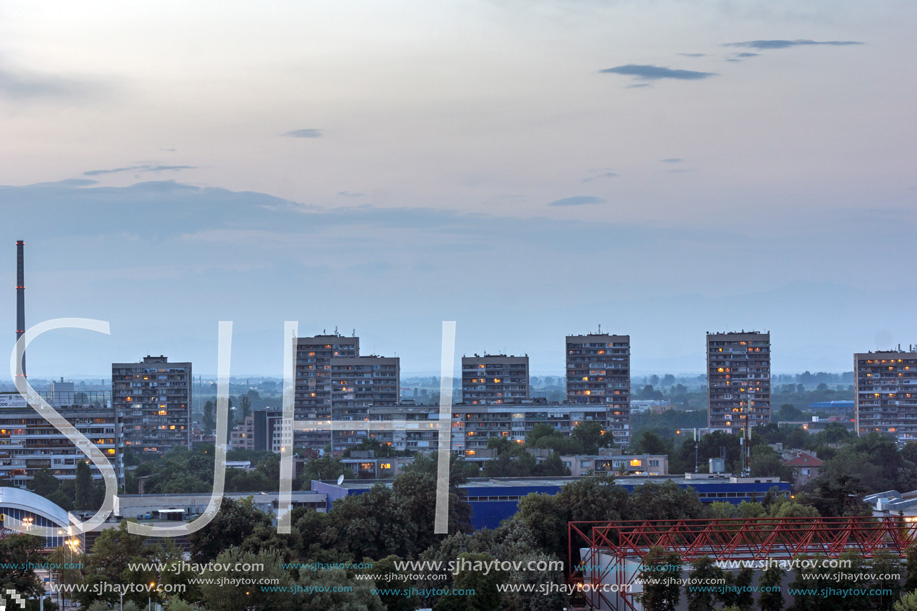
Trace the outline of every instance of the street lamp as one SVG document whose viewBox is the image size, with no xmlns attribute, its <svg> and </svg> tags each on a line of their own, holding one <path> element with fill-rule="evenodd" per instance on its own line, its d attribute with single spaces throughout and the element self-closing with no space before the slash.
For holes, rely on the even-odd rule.
<svg viewBox="0 0 917 611">
<path fill-rule="evenodd" d="M 156 584 L 155 582 L 151 582 L 150 585 L 150 590 L 148 598 L 148 611 L 152 611 L 151 601 L 152 593 L 153 589 L 155 588 Z"/>
</svg>

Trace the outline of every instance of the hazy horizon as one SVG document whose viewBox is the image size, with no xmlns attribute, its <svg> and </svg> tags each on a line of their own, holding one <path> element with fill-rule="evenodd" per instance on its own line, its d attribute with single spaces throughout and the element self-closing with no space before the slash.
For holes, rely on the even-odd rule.
<svg viewBox="0 0 917 611">
<path fill-rule="evenodd" d="M 0 199 L 4 220 L 0 235 L 0 326 L 7 320 L 6 349 L 13 350 L 15 323 L 15 240 L 26 240 L 26 326 L 61 316 L 110 320 L 112 335 L 59 331 L 36 340 L 28 352 L 28 372 L 35 378 L 110 370 L 110 365 L 157 353 L 215 372 L 217 321 L 234 320 L 233 371 L 280 376 L 283 322 L 295 319 L 303 336 L 338 329 L 361 336 L 361 353 L 400 356 L 404 372 L 439 372 L 441 321 L 457 320 L 457 356 L 482 352 L 528 354 L 535 376 L 564 373 L 564 335 L 601 330 L 631 335 L 634 372 L 704 372 L 705 331 L 770 330 L 773 372 L 850 371 L 854 353 L 917 343 L 910 267 L 915 255 L 917 130 L 911 111 L 917 85 L 905 58 L 914 56 L 917 4 L 900 1 L 652 3 L 481 0 L 435 3 L 400 0 L 392 3 L 286 4 L 272 12 L 253 5 L 221 5 L 219 21 L 208 8 L 170 1 L 122 12 L 100 3 L 6 3 L 0 10 Z"/>
</svg>

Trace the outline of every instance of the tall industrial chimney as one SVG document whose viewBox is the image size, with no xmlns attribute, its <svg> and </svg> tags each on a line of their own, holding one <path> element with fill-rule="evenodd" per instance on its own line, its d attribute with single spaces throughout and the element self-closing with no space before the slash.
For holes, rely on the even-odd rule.
<svg viewBox="0 0 917 611">
<path fill-rule="evenodd" d="M 17 326 L 16 332 L 17 342 L 25 332 L 25 297 L 24 274 L 24 241 L 16 241 L 17 249 Z M 24 350 L 21 353 L 17 352 L 17 357 L 21 359 L 22 369 L 22 375 L 26 377 L 26 368 Z"/>
</svg>

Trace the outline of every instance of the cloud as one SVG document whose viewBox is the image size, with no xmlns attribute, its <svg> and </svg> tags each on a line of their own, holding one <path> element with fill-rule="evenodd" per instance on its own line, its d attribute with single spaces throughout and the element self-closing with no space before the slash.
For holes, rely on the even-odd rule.
<svg viewBox="0 0 917 611">
<path fill-rule="evenodd" d="M 318 129 L 300 129 L 287 132 L 283 135 L 287 137 L 302 138 L 317 138 L 322 136 L 322 130 Z"/>
<path fill-rule="evenodd" d="M 736 54 L 732 57 L 726 59 L 727 62 L 741 62 L 746 59 L 759 56 L 759 53 L 751 53 L 745 52 Z"/>
<path fill-rule="evenodd" d="M 363 197 L 365 195 L 364 193 L 344 191 L 341 191 L 337 193 L 340 196 L 351 198 Z"/>
<path fill-rule="evenodd" d="M 99 183 L 96 180 L 88 179 L 70 178 L 72 179 L 64 179 L 59 181 L 40 183 L 29 185 L 29 188 L 34 187 L 81 187 L 93 185 Z"/>
<path fill-rule="evenodd" d="M 650 87 L 652 86 L 647 83 L 639 83 L 635 84 L 632 84 L 627 86 L 628 89 L 633 88 L 639 88 Z"/>
<path fill-rule="evenodd" d="M 606 200 L 592 196 L 573 196 L 554 201 L 546 205 L 553 207 L 559 207 L 578 206 L 583 205 L 604 203 Z"/>
<path fill-rule="evenodd" d="M 60 76 L 10 70 L 0 66 L 0 99 L 15 101 L 78 101 L 89 97 L 93 92 L 101 89 L 100 85 Z"/>
<path fill-rule="evenodd" d="M 197 169 L 197 166 L 181 165 L 172 166 L 158 165 L 138 165 L 109 169 L 103 169 L 87 171 L 82 174 L 85 176 L 95 176 L 107 174 L 136 171 L 141 172 L 180 171 L 190 169 Z"/>
<path fill-rule="evenodd" d="M 643 65 L 629 64 L 606 69 L 600 71 L 600 73 L 610 73 L 631 76 L 644 80 L 672 79 L 683 80 L 698 80 L 707 78 L 716 75 L 711 73 L 662 67 L 650 65 Z"/>
<path fill-rule="evenodd" d="M 146 166 L 132 166 L 128 167 L 123 167 L 111 169 L 102 169 L 94 170 L 83 172 L 83 176 L 95 176 L 107 174 L 125 172 L 138 170 Z"/>
<path fill-rule="evenodd" d="M 17 75 L 4 70 L 0 74 L 0 95 L 12 99 L 26 99 L 40 97 L 55 97 L 67 94 L 67 88 L 64 83 L 51 78 L 43 77 Z"/>
<path fill-rule="evenodd" d="M 797 46 L 822 45 L 835 46 L 841 46 L 860 45 L 865 43 L 857 41 L 816 41 L 804 39 L 796 40 L 758 40 L 728 43 L 723 46 L 751 48 L 762 50 L 781 49 Z"/>
<path fill-rule="evenodd" d="M 690 57 L 694 58 L 699 57 L 703 57 L 707 54 L 701 53 L 679 53 L 678 55 L 686 57 Z"/>
<path fill-rule="evenodd" d="M 583 179 L 582 182 L 588 182 L 605 178 L 613 178 L 619 175 L 609 170 L 592 170 L 593 174 Z"/>
<path fill-rule="evenodd" d="M 149 166 L 141 171 L 147 172 L 170 171 L 178 171 L 192 169 L 197 169 L 197 166 L 182 165 L 168 166 L 160 165 L 155 166 Z"/>
<path fill-rule="evenodd" d="M 661 162 L 666 163 L 679 163 L 685 160 L 681 158 L 666 158 L 661 160 Z"/>
</svg>

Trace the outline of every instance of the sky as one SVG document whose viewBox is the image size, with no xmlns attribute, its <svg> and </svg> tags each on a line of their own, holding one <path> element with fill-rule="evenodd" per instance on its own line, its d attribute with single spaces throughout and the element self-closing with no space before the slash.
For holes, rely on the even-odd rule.
<svg viewBox="0 0 917 611">
<path fill-rule="evenodd" d="M 774 373 L 852 370 L 854 353 L 917 343 L 914 276 L 917 184 L 917 74 L 913 70 L 917 5 L 910 1 L 681 1 L 497 0 L 367 2 L 12 2 L 0 4 L 0 216 L 0 282 L 10 287 L 0 306 L 11 351 L 15 338 L 15 240 L 26 240 L 27 325 L 62 316 L 109 320 L 111 336 L 62 330 L 37 339 L 27 354 L 31 377 L 110 376 L 110 364 L 162 353 L 206 375 L 216 371 L 217 322 L 234 320 L 232 374 L 281 376 L 283 321 L 298 320 L 301 336 L 334 331 L 360 335 L 362 353 L 400 356 L 404 375 L 438 373 L 442 320 L 457 321 L 457 353 L 529 354 L 536 375 L 564 375 L 564 335 L 601 331 L 631 335 L 634 373 L 702 373 L 706 331 L 770 330 Z"/>
</svg>

